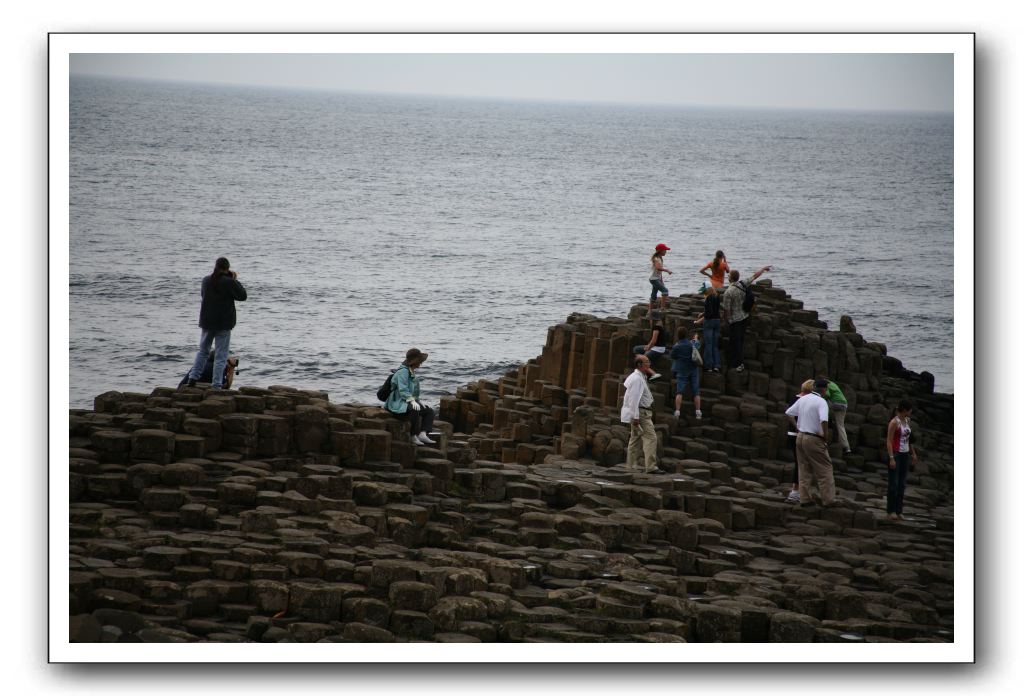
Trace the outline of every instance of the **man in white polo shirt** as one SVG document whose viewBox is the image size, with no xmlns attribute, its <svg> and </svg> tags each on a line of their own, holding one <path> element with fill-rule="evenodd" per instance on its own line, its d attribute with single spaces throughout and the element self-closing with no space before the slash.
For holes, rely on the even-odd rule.
<svg viewBox="0 0 1023 696">
<path fill-rule="evenodd" d="M 828 427 L 828 405 L 823 396 L 829 386 L 827 380 L 819 379 L 814 382 L 814 391 L 800 398 L 787 409 L 785 413 L 796 428 L 799 475 L 799 494 L 804 506 L 812 505 L 810 494 L 811 482 L 815 480 L 824 505 L 829 506 L 835 502 L 835 488 L 832 465 L 828 449 L 829 438 Z"/>
<path fill-rule="evenodd" d="M 654 400 L 647 383 L 647 377 L 653 374 L 649 358 L 642 354 L 635 357 L 635 370 L 625 381 L 626 390 L 620 415 L 621 422 L 630 424 L 630 438 L 628 446 L 626 465 L 628 469 L 638 469 L 641 448 L 645 459 L 644 473 L 654 472 L 657 467 L 657 438 L 653 423 L 652 407 Z"/>
</svg>

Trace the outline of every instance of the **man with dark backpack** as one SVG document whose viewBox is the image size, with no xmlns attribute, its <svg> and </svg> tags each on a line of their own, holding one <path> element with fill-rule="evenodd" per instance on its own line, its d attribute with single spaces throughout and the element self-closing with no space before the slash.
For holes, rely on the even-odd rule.
<svg viewBox="0 0 1023 696">
<path fill-rule="evenodd" d="M 731 270 L 729 275 L 730 285 L 722 297 L 722 311 L 724 322 L 728 325 L 729 335 L 728 358 L 728 366 L 740 372 L 744 370 L 743 358 L 745 334 L 749 316 L 755 302 L 755 297 L 751 285 L 764 273 L 770 271 L 770 266 L 765 266 L 753 274 L 750 278 L 740 281 L 740 274 L 738 270 Z"/>
</svg>

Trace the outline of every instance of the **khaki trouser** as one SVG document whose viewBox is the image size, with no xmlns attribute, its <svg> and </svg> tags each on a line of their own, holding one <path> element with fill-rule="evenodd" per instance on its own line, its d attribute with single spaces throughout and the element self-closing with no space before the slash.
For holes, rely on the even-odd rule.
<svg viewBox="0 0 1023 696">
<path fill-rule="evenodd" d="M 820 493 L 823 504 L 828 505 L 835 500 L 835 489 L 832 465 L 825 441 L 820 437 L 814 434 L 800 432 L 797 437 L 797 444 L 799 475 L 799 494 L 802 502 L 811 502 L 810 494 L 811 484 L 815 481 Z"/>
<path fill-rule="evenodd" d="M 639 408 L 639 426 L 632 422 L 627 454 L 627 469 L 638 469 L 641 448 L 644 455 L 644 471 L 649 472 L 655 470 L 657 465 L 657 438 L 652 419 L 652 411 L 649 409 Z"/>
<path fill-rule="evenodd" d="M 850 449 L 850 447 L 845 427 L 845 419 L 848 407 L 846 404 L 839 404 L 833 403 L 830 405 L 834 417 L 838 440 L 842 448 L 843 452 Z"/>
</svg>

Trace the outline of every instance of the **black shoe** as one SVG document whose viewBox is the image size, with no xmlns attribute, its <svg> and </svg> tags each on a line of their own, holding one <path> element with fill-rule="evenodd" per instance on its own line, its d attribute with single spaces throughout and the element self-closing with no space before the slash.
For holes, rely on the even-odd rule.
<svg viewBox="0 0 1023 696">
<path fill-rule="evenodd" d="M 188 387 L 195 387 L 196 385 L 196 380 L 194 379 L 188 379 L 187 384 Z"/>
</svg>

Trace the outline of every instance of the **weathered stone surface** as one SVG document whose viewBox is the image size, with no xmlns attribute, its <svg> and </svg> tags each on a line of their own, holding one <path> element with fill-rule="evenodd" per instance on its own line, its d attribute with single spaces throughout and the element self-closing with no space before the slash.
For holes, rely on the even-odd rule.
<svg viewBox="0 0 1023 696">
<path fill-rule="evenodd" d="M 816 629 L 819 624 L 818 620 L 808 615 L 789 612 L 777 612 L 771 616 L 769 635 L 769 642 L 813 642 Z"/>
<path fill-rule="evenodd" d="M 954 634 L 952 396 L 933 393 L 933 383 L 851 330 L 827 332 L 817 316 L 777 288 L 764 284 L 747 334 L 746 371 L 703 374 L 703 420 L 673 417 L 670 380 L 652 383 L 661 470 L 646 475 L 623 467 L 629 429 L 618 421 L 623 378 L 632 346 L 642 339 L 645 309 L 637 306 L 626 320 L 575 315 L 551 330 L 541 356 L 494 380 L 480 380 L 442 398 L 432 447 L 409 444 L 407 425 L 376 406 L 330 403 L 325 393 L 277 386 L 223 392 L 159 387 L 149 394 L 113 392 L 97 397 L 94 410 L 74 409 L 69 416 L 70 552 L 69 595 L 71 639 L 99 642 L 147 641 L 288 642 L 340 641 L 535 642 L 819 641 L 824 642 L 950 641 Z M 840 383 L 850 402 L 846 423 L 854 453 L 832 451 L 840 502 L 835 508 L 799 507 L 785 501 L 793 476 L 783 413 L 803 380 L 823 371 Z M 890 407 L 904 396 L 912 397 L 923 466 L 911 475 L 904 522 L 886 519 L 883 438 Z M 670 298 L 668 333 L 703 307 L 697 297 Z"/>
</svg>

